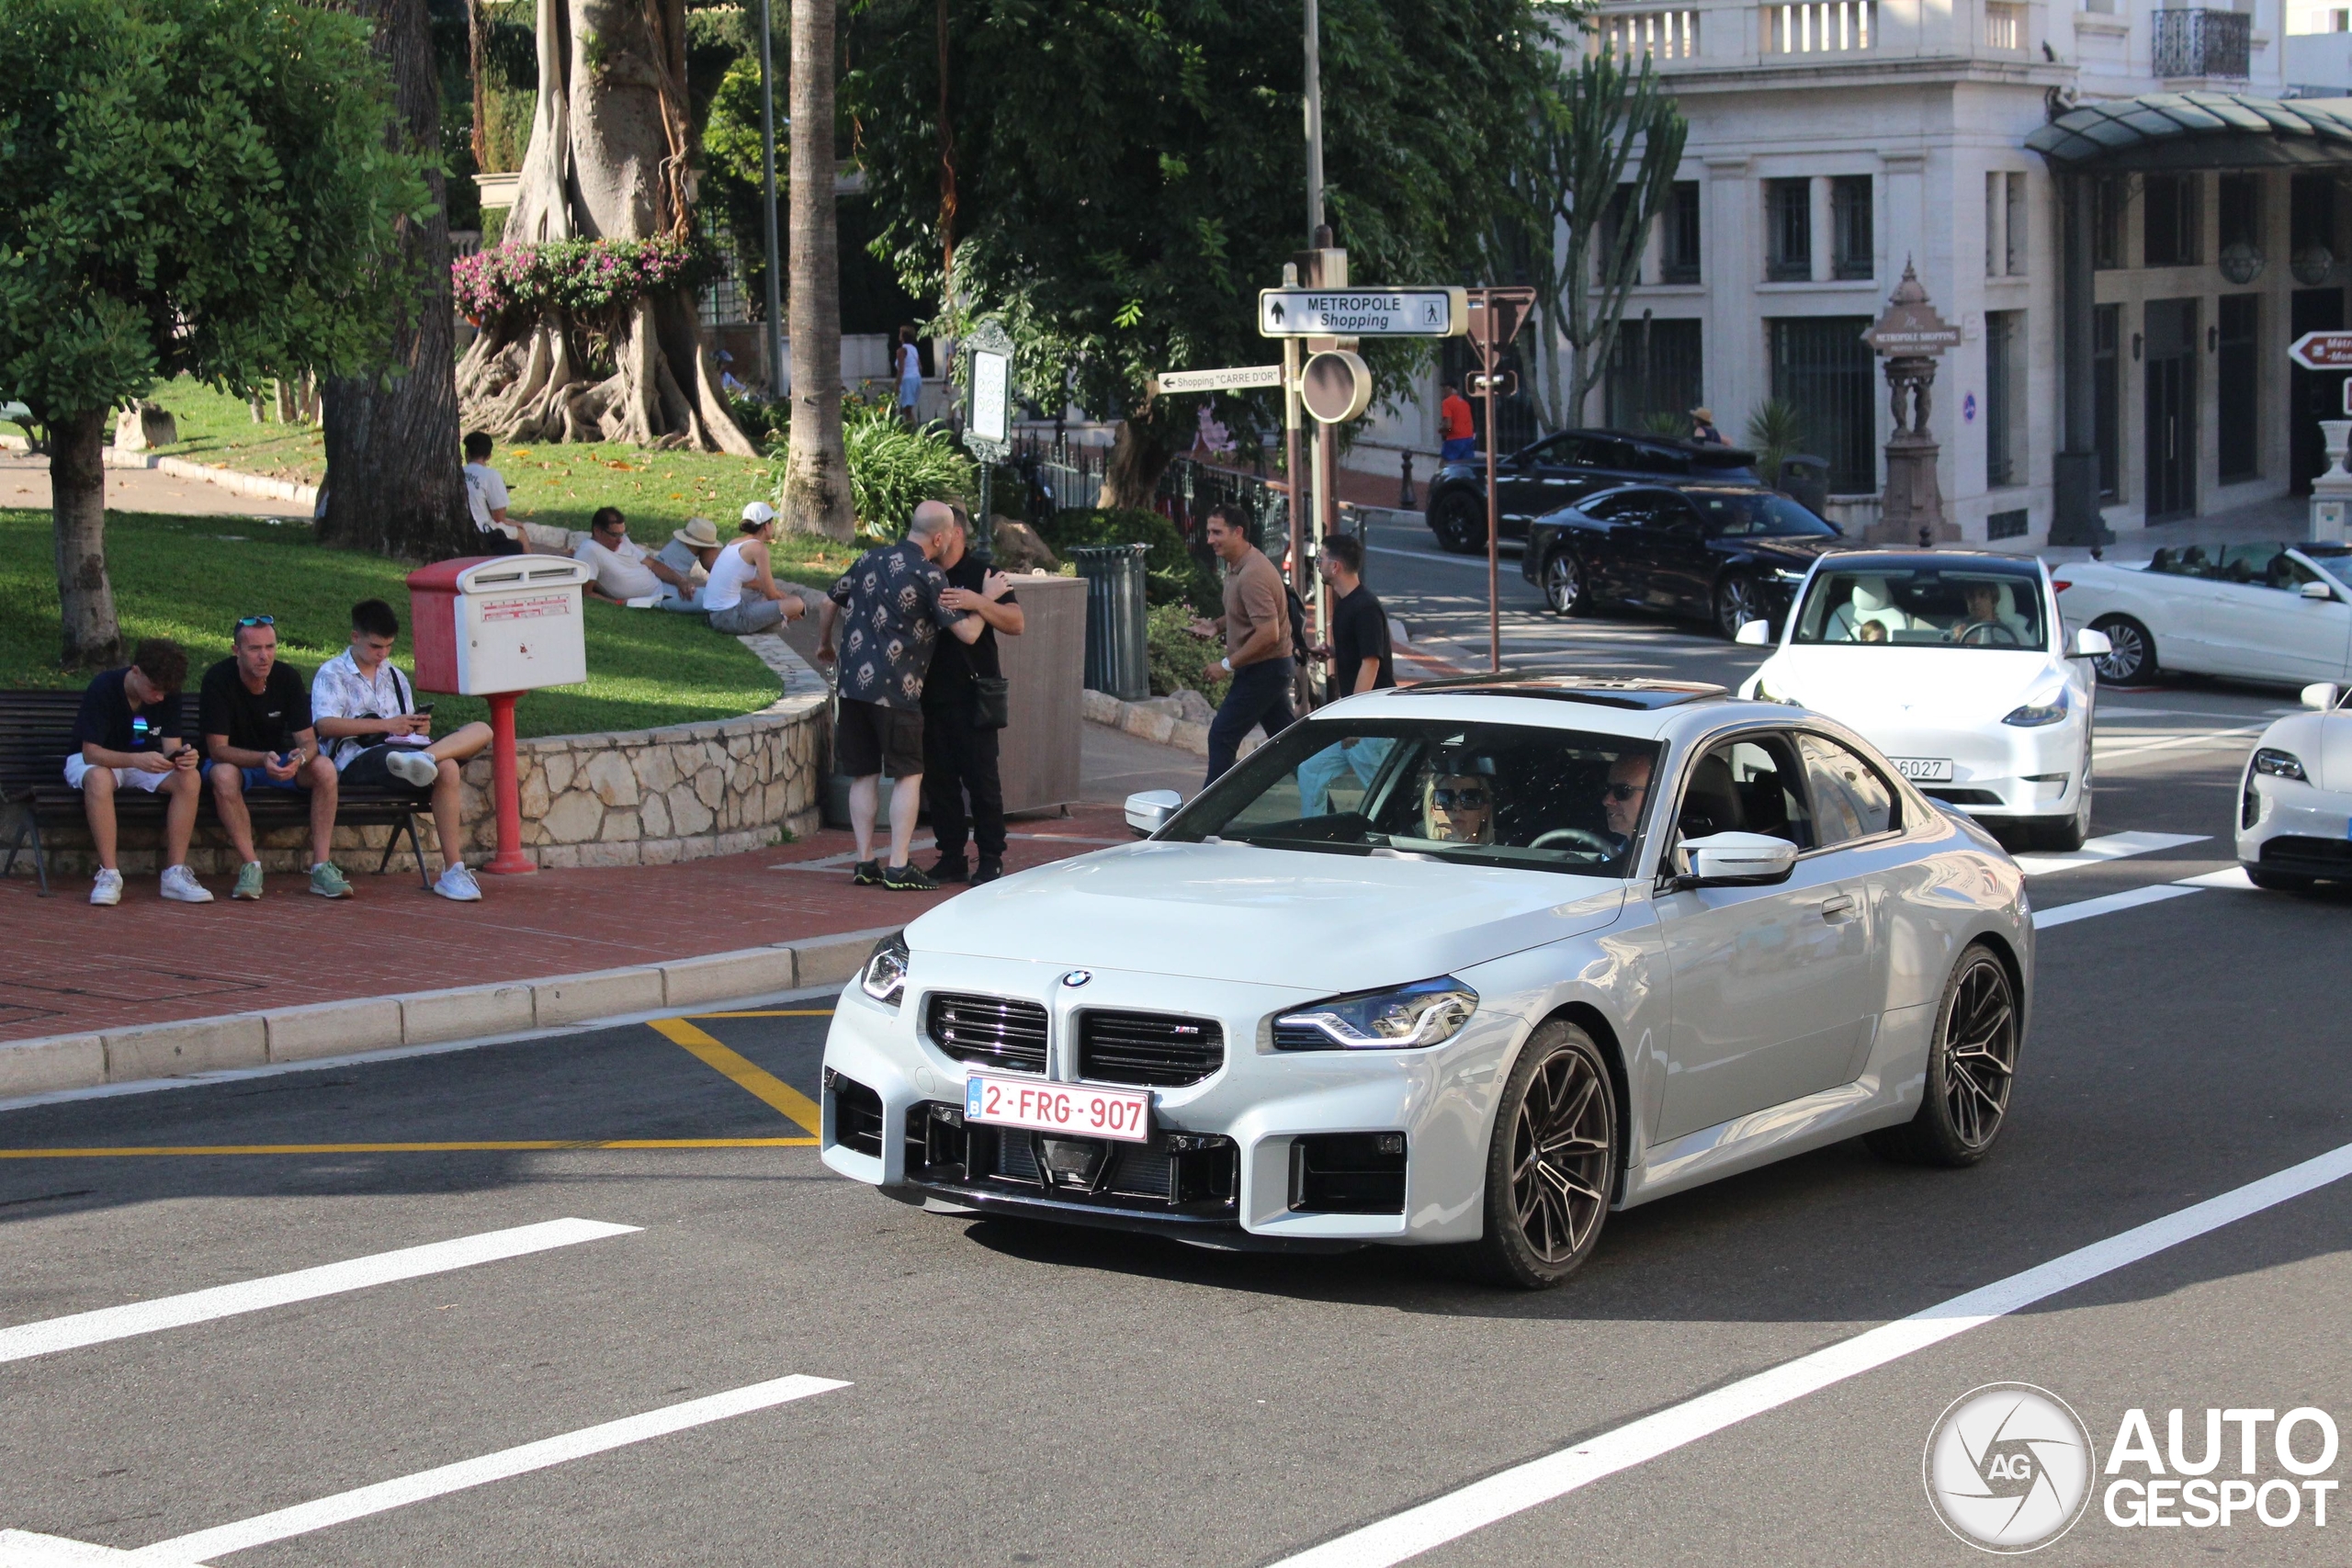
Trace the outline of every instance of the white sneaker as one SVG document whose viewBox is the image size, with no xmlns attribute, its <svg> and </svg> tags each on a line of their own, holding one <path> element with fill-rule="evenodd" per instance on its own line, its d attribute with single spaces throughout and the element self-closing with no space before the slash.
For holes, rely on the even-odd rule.
<svg viewBox="0 0 2352 1568">
<path fill-rule="evenodd" d="M 384 766 L 391 775 L 415 789 L 426 789 L 434 784 L 437 777 L 437 762 L 420 750 L 394 748 L 385 756 Z"/>
<path fill-rule="evenodd" d="M 119 870 L 102 868 L 96 873 L 89 901 L 93 906 L 110 907 L 120 904 L 123 887 L 123 879 Z"/>
<path fill-rule="evenodd" d="M 161 885 L 162 897 L 167 900 L 194 904 L 213 902 L 213 895 L 202 886 L 185 864 L 169 866 L 162 873 Z"/>
<path fill-rule="evenodd" d="M 469 870 L 461 863 L 453 863 L 447 866 L 434 886 L 433 891 L 443 897 L 458 901 L 480 901 L 482 896 L 479 886 Z"/>
</svg>

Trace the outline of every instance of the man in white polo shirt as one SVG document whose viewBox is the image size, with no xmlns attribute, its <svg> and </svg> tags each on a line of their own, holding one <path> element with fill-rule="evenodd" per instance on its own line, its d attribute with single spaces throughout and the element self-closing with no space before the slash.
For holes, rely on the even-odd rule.
<svg viewBox="0 0 2352 1568">
<path fill-rule="evenodd" d="M 608 506 L 600 509 L 592 516 L 590 535 L 574 551 L 574 558 L 589 566 L 594 575 L 590 590 L 599 596 L 618 603 L 670 598 L 685 591 L 680 572 L 628 537 L 626 517 L 617 508 Z"/>
</svg>

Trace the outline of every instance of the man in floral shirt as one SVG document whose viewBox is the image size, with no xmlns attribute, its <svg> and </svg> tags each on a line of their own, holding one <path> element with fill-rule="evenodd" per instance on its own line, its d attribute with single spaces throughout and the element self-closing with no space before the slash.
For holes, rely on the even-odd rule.
<svg viewBox="0 0 2352 1568">
<path fill-rule="evenodd" d="M 906 541 L 869 550 L 835 582 L 820 607 L 819 660 L 833 662 L 835 623 L 842 626 L 838 656 L 836 748 L 839 768 L 851 776 L 850 812 L 856 842 L 855 883 L 900 890 L 933 890 L 939 885 L 908 860 L 921 796 L 923 748 L 922 694 L 934 637 L 942 627 L 967 645 L 976 640 L 987 625 L 976 614 L 946 608 L 940 600 L 949 585 L 936 563 L 955 526 L 953 512 L 935 500 L 917 506 Z M 888 863 L 873 858 L 873 822 L 885 767 L 893 780 Z"/>
</svg>

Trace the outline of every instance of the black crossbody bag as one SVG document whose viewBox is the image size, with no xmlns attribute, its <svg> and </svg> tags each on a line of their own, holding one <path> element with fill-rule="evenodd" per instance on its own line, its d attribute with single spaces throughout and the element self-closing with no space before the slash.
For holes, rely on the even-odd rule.
<svg viewBox="0 0 2352 1568">
<path fill-rule="evenodd" d="M 976 674 L 973 679 L 973 728 L 983 729 L 1003 729 L 1009 727 L 1010 680 L 1001 676 L 983 676 Z"/>
</svg>

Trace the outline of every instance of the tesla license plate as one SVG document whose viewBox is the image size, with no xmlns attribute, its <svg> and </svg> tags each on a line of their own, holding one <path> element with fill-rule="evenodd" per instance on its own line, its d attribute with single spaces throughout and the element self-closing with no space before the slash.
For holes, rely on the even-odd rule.
<svg viewBox="0 0 2352 1568">
<path fill-rule="evenodd" d="M 1890 761 L 1903 776 L 1915 782 L 1928 782 L 1947 783 L 1952 780 L 1953 761 L 1947 758 L 1907 758 L 1891 757 Z"/>
<path fill-rule="evenodd" d="M 1151 1096 L 1141 1092 L 1033 1080 L 1023 1081 L 975 1075 L 966 1080 L 966 1117 L 970 1121 L 1040 1131 L 1136 1142 L 1148 1142 Z"/>
</svg>

